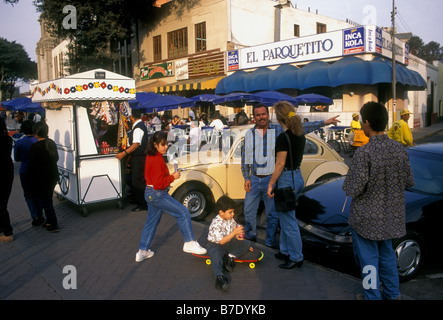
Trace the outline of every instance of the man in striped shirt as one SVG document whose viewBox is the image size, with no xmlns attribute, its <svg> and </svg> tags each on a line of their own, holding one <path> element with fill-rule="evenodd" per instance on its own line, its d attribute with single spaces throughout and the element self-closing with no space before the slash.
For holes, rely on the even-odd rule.
<svg viewBox="0 0 443 320">
<path fill-rule="evenodd" d="M 267 225 L 266 229 L 267 231 L 265 244 L 270 247 L 277 247 L 276 234 L 277 236 L 278 220 L 277 213 L 275 212 L 274 199 L 267 198 L 267 187 L 275 166 L 275 151 L 274 151 L 276 139 L 283 130 L 280 124 L 271 123 L 269 117 L 269 111 L 267 106 L 263 104 L 254 105 L 253 114 L 256 125 L 247 132 L 245 136 L 245 141 L 242 147 L 242 155 L 241 168 L 243 176 L 245 180 L 244 187 L 246 192 L 244 203 L 245 227 L 245 235 L 248 240 L 256 241 L 256 225 L 257 211 L 261 200 L 263 200 L 265 208 Z M 336 125 L 339 121 L 336 116 L 324 121 L 304 122 L 303 124 L 305 135 L 326 125 L 332 124 Z"/>
</svg>

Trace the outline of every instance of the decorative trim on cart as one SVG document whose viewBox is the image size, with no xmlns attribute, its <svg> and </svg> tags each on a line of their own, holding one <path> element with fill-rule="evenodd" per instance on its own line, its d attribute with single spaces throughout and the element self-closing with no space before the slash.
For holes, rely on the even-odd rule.
<svg viewBox="0 0 443 320">
<path fill-rule="evenodd" d="M 55 84 L 56 83 L 52 83 L 44 90 L 38 86 L 37 85 L 31 93 L 31 98 L 34 97 L 35 93 L 37 92 L 41 94 L 41 96 L 44 96 L 52 90 L 52 89 L 56 91 L 57 93 L 62 94 L 62 88 Z"/>
<path fill-rule="evenodd" d="M 92 89 L 103 89 L 111 90 L 116 93 L 125 94 L 135 94 L 135 88 L 126 88 L 122 86 L 114 85 L 112 83 L 100 82 L 96 81 L 94 82 L 90 82 L 87 84 L 80 84 L 69 87 L 63 89 L 52 82 L 44 91 L 39 86 L 35 87 L 31 94 L 31 99 L 38 92 L 43 97 L 53 89 L 59 94 L 63 94 L 68 95 Z"/>
</svg>

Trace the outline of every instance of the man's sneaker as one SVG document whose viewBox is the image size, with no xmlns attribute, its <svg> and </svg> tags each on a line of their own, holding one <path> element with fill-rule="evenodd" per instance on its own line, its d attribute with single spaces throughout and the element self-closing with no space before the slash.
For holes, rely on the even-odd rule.
<svg viewBox="0 0 443 320">
<path fill-rule="evenodd" d="M 185 242 L 185 243 L 183 247 L 183 251 L 187 253 L 192 253 L 196 254 L 201 255 L 205 254 L 207 251 L 205 248 L 201 247 L 197 241 L 188 241 L 190 242 Z"/>
<path fill-rule="evenodd" d="M 222 275 L 220 275 L 216 277 L 215 289 L 222 290 L 226 291 L 228 289 L 229 285 L 228 281 L 226 277 Z"/>
<path fill-rule="evenodd" d="M 136 255 L 135 261 L 138 262 L 140 262 L 148 258 L 151 258 L 154 254 L 154 252 L 150 250 L 139 250 Z"/>
</svg>

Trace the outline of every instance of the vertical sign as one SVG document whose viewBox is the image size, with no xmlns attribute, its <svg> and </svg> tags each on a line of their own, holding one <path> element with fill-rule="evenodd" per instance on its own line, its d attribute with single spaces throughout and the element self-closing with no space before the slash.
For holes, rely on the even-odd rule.
<svg viewBox="0 0 443 320">
<path fill-rule="evenodd" d="M 227 59 L 228 71 L 237 70 L 239 69 L 239 54 L 238 50 L 233 50 L 235 51 L 229 51 L 227 54 Z"/>
</svg>

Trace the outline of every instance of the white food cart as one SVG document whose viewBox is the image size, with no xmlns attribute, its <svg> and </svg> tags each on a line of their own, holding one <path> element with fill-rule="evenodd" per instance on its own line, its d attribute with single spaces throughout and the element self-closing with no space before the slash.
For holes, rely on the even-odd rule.
<svg viewBox="0 0 443 320">
<path fill-rule="evenodd" d="M 121 162 L 114 156 L 118 151 L 127 148 L 125 124 L 129 114 L 128 100 L 135 99 L 135 80 L 103 69 L 92 70 L 41 83 L 31 85 L 32 102 L 40 102 L 46 111 L 46 119 L 49 129 L 49 136 L 57 144 L 59 156 L 58 166 L 60 182 L 55 189 L 57 196 L 67 199 L 79 206 L 84 217 L 88 214 L 86 205 L 98 202 L 116 200 L 118 205 L 122 207 L 123 180 L 122 175 Z M 108 130 L 100 129 L 98 123 L 103 124 Z"/>
</svg>

